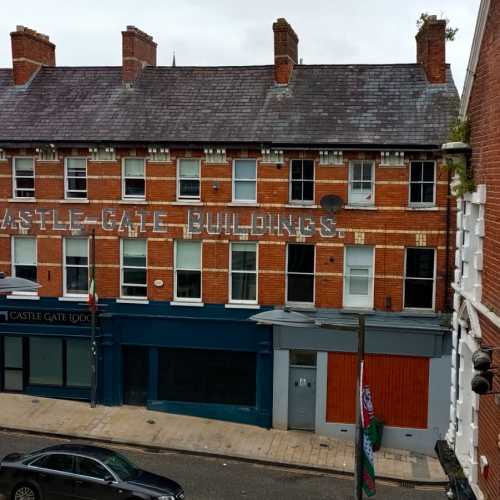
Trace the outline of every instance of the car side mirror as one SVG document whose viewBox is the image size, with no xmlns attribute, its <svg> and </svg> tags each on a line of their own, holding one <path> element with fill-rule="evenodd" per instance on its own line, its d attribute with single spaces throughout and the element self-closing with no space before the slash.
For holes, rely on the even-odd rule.
<svg viewBox="0 0 500 500">
<path fill-rule="evenodd" d="M 113 476 L 110 474 L 109 474 L 104 477 L 104 481 L 109 484 L 113 483 L 115 481 Z"/>
</svg>

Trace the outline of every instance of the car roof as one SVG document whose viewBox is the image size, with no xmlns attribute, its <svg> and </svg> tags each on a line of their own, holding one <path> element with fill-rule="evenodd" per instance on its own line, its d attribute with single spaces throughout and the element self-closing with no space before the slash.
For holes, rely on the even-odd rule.
<svg viewBox="0 0 500 500">
<path fill-rule="evenodd" d="M 101 447 L 90 445 L 80 444 L 66 444 L 56 445 L 41 449 L 30 454 L 32 455 L 46 453 L 54 453 L 58 452 L 88 456 L 100 460 L 104 460 L 115 454 L 114 451 Z"/>
</svg>

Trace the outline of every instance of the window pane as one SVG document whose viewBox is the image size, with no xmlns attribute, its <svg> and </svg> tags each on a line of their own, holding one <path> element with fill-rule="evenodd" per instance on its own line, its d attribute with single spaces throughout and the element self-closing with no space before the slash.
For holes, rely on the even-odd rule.
<svg viewBox="0 0 500 500">
<path fill-rule="evenodd" d="M 76 473 L 79 475 L 94 478 L 103 479 L 109 476 L 109 472 L 104 467 L 94 460 L 86 458 L 80 457 L 76 457 L 77 467 Z"/>
<path fill-rule="evenodd" d="M 304 275 L 288 274 L 288 279 L 287 302 L 305 302 L 312 303 L 314 299 L 314 275 Z"/>
<path fill-rule="evenodd" d="M 422 184 L 420 183 L 414 183 L 410 185 L 410 202 L 415 203 L 421 203 L 422 201 Z"/>
<path fill-rule="evenodd" d="M 84 294 L 88 293 L 88 267 L 72 267 L 68 266 L 66 269 L 66 293 Z"/>
<path fill-rule="evenodd" d="M 176 296 L 179 298 L 201 298 L 201 271 L 177 271 L 177 285 Z"/>
<path fill-rule="evenodd" d="M 302 161 L 300 160 L 292 160 L 292 173 L 291 178 L 294 179 L 302 179 Z"/>
<path fill-rule="evenodd" d="M 15 265 L 14 270 L 14 275 L 19 278 L 22 278 L 27 279 L 31 281 L 36 281 L 37 277 L 37 267 L 35 266 Z"/>
<path fill-rule="evenodd" d="M 372 177 L 372 168 L 371 164 L 364 163 L 363 166 L 362 175 L 362 179 L 366 181 L 371 181 Z"/>
<path fill-rule="evenodd" d="M 176 269 L 201 270 L 201 242 L 197 241 L 176 241 Z"/>
<path fill-rule="evenodd" d="M 411 167 L 411 176 L 410 178 L 412 182 L 420 182 L 422 179 L 422 169 L 423 171 L 422 163 L 418 162 L 412 162 Z"/>
<path fill-rule="evenodd" d="M 433 203 L 434 199 L 434 184 L 429 183 L 425 183 L 424 185 L 423 183 L 423 202 L 426 203 Z"/>
<path fill-rule="evenodd" d="M 30 375 L 29 380 L 30 384 L 62 386 L 63 382 L 62 343 L 62 339 L 51 338 L 29 337 L 29 359 L 30 363 L 29 370 Z"/>
<path fill-rule="evenodd" d="M 292 181 L 291 186 L 291 199 L 294 200 L 302 200 L 302 181 Z"/>
<path fill-rule="evenodd" d="M 23 346 L 22 341 L 24 340 L 20 337 L 13 337 L 6 336 L 4 339 L 4 366 L 7 368 L 23 368 Z"/>
<path fill-rule="evenodd" d="M 198 180 L 180 180 L 179 192 L 180 196 L 186 196 L 199 197 L 199 185 L 200 185 Z"/>
<path fill-rule="evenodd" d="M 434 174 L 435 166 L 433 162 L 425 162 L 423 166 L 423 180 L 429 182 L 433 182 L 434 180 Z"/>
<path fill-rule="evenodd" d="M 147 287 L 141 286 L 128 285 L 124 285 L 123 287 L 122 285 L 122 296 L 127 297 L 147 298 Z"/>
<path fill-rule="evenodd" d="M 90 387 L 91 373 L 90 345 L 88 340 L 75 340 L 67 340 L 66 350 L 67 354 L 67 386 L 80 387 Z"/>
<path fill-rule="evenodd" d="M 231 299 L 237 301 L 237 300 L 254 301 L 256 300 L 256 273 L 232 273 L 231 277 L 232 281 L 231 295 L 232 295 Z"/>
<path fill-rule="evenodd" d="M 311 160 L 303 160 L 303 179 L 309 180 L 313 180 L 314 178 L 314 162 Z"/>
<path fill-rule="evenodd" d="M 358 180 L 362 179 L 362 164 L 359 162 L 354 162 L 351 169 L 352 173 L 352 180 Z"/>
<path fill-rule="evenodd" d="M 133 259 L 139 262 L 144 262 L 145 266 L 146 253 L 147 247 L 146 240 L 127 240 L 122 240 L 123 248 L 123 255 L 124 259 Z M 132 263 L 128 265 L 133 265 Z"/>
<path fill-rule="evenodd" d="M 421 278 L 434 278 L 434 249 L 407 249 L 406 273 L 406 277 Z"/>
<path fill-rule="evenodd" d="M 316 360 L 317 356 L 316 352 L 292 350 L 290 352 L 290 365 L 303 366 L 316 366 Z"/>
<path fill-rule="evenodd" d="M 232 248 L 232 259 L 231 266 L 232 270 L 252 271 L 256 270 L 256 245 L 251 243 L 243 243 L 241 244 L 233 244 L 231 248 Z"/>
<path fill-rule="evenodd" d="M 314 185 L 313 181 L 304 181 L 303 184 L 303 200 L 306 201 L 313 201 L 313 197 Z"/>
<path fill-rule="evenodd" d="M 69 191 L 75 190 L 78 191 L 85 191 L 86 189 L 86 178 L 84 177 L 80 177 L 76 178 L 69 178 L 67 182 Z M 74 193 L 77 195 L 78 197 L 78 193 Z M 86 193 L 81 193 L 84 194 Z"/>
<path fill-rule="evenodd" d="M 146 269 L 124 268 L 123 273 L 123 284 L 133 284 L 135 285 L 140 284 L 147 284 L 147 273 Z"/>
<path fill-rule="evenodd" d="M 372 268 L 373 252 L 373 248 L 365 246 L 352 246 L 346 248 L 346 262 L 348 267 L 353 267 L 359 266 L 363 268 Z"/>
<path fill-rule="evenodd" d="M 423 308 L 430 309 L 432 308 L 433 290 L 433 280 L 416 280 L 407 278 L 405 281 L 405 303 L 404 307 L 409 308 Z"/>
<path fill-rule="evenodd" d="M 34 178 L 17 178 L 16 181 L 16 187 L 19 189 L 25 189 L 30 190 L 34 189 Z"/>
<path fill-rule="evenodd" d="M 15 158 L 15 172 L 17 176 L 22 176 L 26 175 L 29 176 L 33 176 L 34 166 L 34 162 L 32 158 Z"/>
<path fill-rule="evenodd" d="M 256 179 L 256 160 L 235 160 L 234 171 L 235 179 Z"/>
<path fill-rule="evenodd" d="M 75 175 L 72 173 L 70 174 L 70 172 L 81 172 L 77 175 L 80 175 L 86 171 L 86 159 L 84 158 L 66 158 L 66 162 L 68 174 L 69 175 Z"/>
<path fill-rule="evenodd" d="M 298 245 L 292 244 L 288 246 L 288 272 L 314 273 L 314 245 Z"/>
<path fill-rule="evenodd" d="M 88 252 L 88 240 L 81 238 L 65 238 L 66 251 L 66 263 L 71 258 L 75 258 L 79 259 L 79 263 L 83 264 L 87 264 Z"/>
<path fill-rule="evenodd" d="M 144 196 L 145 192 L 145 179 L 133 179 L 129 178 L 125 180 L 125 196 Z"/>
<path fill-rule="evenodd" d="M 145 168 L 143 159 L 125 159 L 124 167 L 124 171 L 125 177 L 144 177 L 144 170 Z"/>
<path fill-rule="evenodd" d="M 235 199 L 238 200 L 252 200 L 252 201 L 256 199 L 256 185 L 255 181 L 235 181 L 234 190 L 235 188 Z"/>
<path fill-rule="evenodd" d="M 349 278 L 349 295 L 368 295 L 369 291 L 369 285 L 368 270 L 366 269 L 363 270 L 359 269 L 351 269 L 351 274 Z"/>
<path fill-rule="evenodd" d="M 182 159 L 179 163 L 179 178 L 199 178 L 200 165 L 198 160 L 192 160 Z"/>
<path fill-rule="evenodd" d="M 14 264 L 36 265 L 36 238 L 14 238 Z"/>
</svg>

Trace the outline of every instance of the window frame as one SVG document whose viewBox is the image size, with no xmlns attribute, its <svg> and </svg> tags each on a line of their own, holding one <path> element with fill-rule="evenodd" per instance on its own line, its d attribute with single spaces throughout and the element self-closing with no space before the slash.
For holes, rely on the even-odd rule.
<svg viewBox="0 0 500 500">
<path fill-rule="evenodd" d="M 14 199 L 29 200 L 36 200 L 36 162 L 35 157 L 31 156 L 15 156 L 12 160 L 12 195 Z M 18 177 L 16 174 L 16 161 L 19 159 L 29 159 L 32 161 L 33 171 L 33 176 L 22 176 L 18 178 L 33 178 L 33 196 L 17 196 L 15 191 L 22 190 L 17 188 L 17 181 Z M 31 189 L 28 190 L 31 191 Z"/>
<path fill-rule="evenodd" d="M 343 284 L 342 307 L 346 309 L 366 309 L 370 310 L 374 308 L 374 295 L 375 273 L 375 257 L 376 250 L 375 246 L 365 245 L 344 245 Z M 368 277 L 368 294 L 369 300 L 367 305 L 352 304 L 348 304 L 346 300 L 351 294 L 347 293 L 348 287 L 347 277 L 351 275 L 346 271 L 352 266 L 348 266 L 347 260 L 348 248 L 360 248 L 369 248 L 371 251 L 371 262 Z"/>
<path fill-rule="evenodd" d="M 408 207 L 432 207 L 436 206 L 437 192 L 437 164 L 436 160 L 412 160 L 409 165 L 408 186 Z M 422 185 L 427 184 L 431 184 L 431 181 L 424 181 L 412 182 L 411 178 L 412 174 L 412 166 L 416 163 L 433 163 L 434 169 L 434 175 L 432 183 L 433 187 L 433 202 L 411 202 L 411 190 L 412 184 L 418 184 Z"/>
<path fill-rule="evenodd" d="M 258 184 L 257 180 L 258 176 L 258 164 L 256 159 L 250 158 L 239 158 L 233 159 L 232 170 L 232 203 L 251 204 L 256 204 L 258 197 L 257 188 L 258 190 Z M 235 173 L 236 171 L 236 163 L 239 161 L 253 161 L 255 165 L 255 179 L 236 179 Z M 240 199 L 236 198 L 236 182 L 255 182 L 255 195 L 254 199 Z"/>
<path fill-rule="evenodd" d="M 201 159 L 197 158 L 180 158 L 177 160 L 176 181 L 176 201 L 201 201 Z M 199 186 L 199 191 L 197 196 L 181 195 L 180 189 L 181 183 L 180 170 L 181 172 L 181 163 L 183 160 L 194 161 L 198 162 L 198 178 L 187 178 L 183 180 L 198 180 Z"/>
<path fill-rule="evenodd" d="M 122 196 L 122 200 L 146 200 L 146 159 L 142 157 L 129 157 L 131 156 L 122 158 L 122 169 L 121 182 Z M 144 193 L 141 195 L 126 195 L 126 185 L 127 179 L 142 179 L 144 182 Z M 142 160 L 143 164 L 143 173 L 142 177 L 130 176 L 126 176 L 126 169 L 125 167 L 127 160 Z"/>
<path fill-rule="evenodd" d="M 316 189 L 316 161 L 313 159 L 306 159 L 294 158 L 289 160 L 289 182 L 288 180 L 289 188 L 289 204 L 309 206 L 314 205 L 315 201 Z M 303 161 L 311 161 L 313 165 L 313 179 L 312 177 L 313 189 L 312 200 L 294 200 L 292 197 L 292 167 L 294 161 L 300 161 L 302 164 L 302 175 L 300 181 L 302 184 L 302 193 L 304 180 L 303 171 Z M 311 180 L 306 180 L 309 182 Z"/>
<path fill-rule="evenodd" d="M 173 246 L 174 252 L 173 260 L 174 264 L 174 287 L 173 294 L 174 302 L 197 303 L 202 303 L 203 293 L 203 240 L 194 240 L 176 239 Z M 200 271 L 200 297 L 198 298 L 178 297 L 177 294 L 177 250 L 178 242 L 184 242 L 182 241 L 193 242 L 198 242 L 200 246 L 200 266 L 199 270 L 189 269 L 180 269 L 183 271 Z"/>
<path fill-rule="evenodd" d="M 349 160 L 348 175 L 348 206 L 374 206 L 375 204 L 375 160 Z M 371 197 L 369 201 L 365 202 L 357 200 L 353 200 L 353 194 L 352 185 L 354 182 L 358 182 L 362 183 L 371 182 Z M 359 180 L 353 180 L 353 175 L 354 167 L 356 162 L 360 162 L 363 168 L 366 162 L 371 164 L 371 181 Z"/>
<path fill-rule="evenodd" d="M 229 283 L 228 287 L 229 291 L 229 304 L 241 304 L 254 305 L 258 304 L 259 292 L 258 284 L 259 280 L 259 245 L 257 241 L 231 241 L 229 245 Z M 232 276 L 233 272 L 237 274 L 255 274 L 256 278 L 256 287 L 255 300 L 249 300 L 233 299 L 232 294 Z M 256 262 L 255 271 L 233 271 L 233 256 L 232 252 L 234 246 L 242 245 L 245 244 L 253 244 L 255 247 L 255 254 Z"/>
<path fill-rule="evenodd" d="M 83 236 L 64 236 L 62 242 L 63 240 L 63 296 L 66 297 L 80 298 L 87 299 L 89 294 L 90 266 L 90 238 Z M 87 240 L 87 266 L 79 265 L 71 265 L 68 267 L 76 267 L 80 268 L 87 267 L 87 293 L 82 294 L 70 292 L 67 291 L 67 266 L 66 259 L 67 255 L 66 248 L 66 242 L 71 239 Z"/>
<path fill-rule="evenodd" d="M 425 247 L 410 246 L 405 248 L 404 265 L 403 288 L 403 311 L 435 311 L 436 303 L 436 299 L 437 277 L 436 273 L 437 269 L 437 248 L 433 247 Z M 432 280 L 433 284 L 432 299 L 432 308 L 406 307 L 406 280 L 409 279 L 420 280 L 424 280 L 428 281 L 430 278 L 423 278 L 407 277 L 407 261 L 408 249 L 417 250 L 433 250 L 434 254 L 433 271 L 433 276 Z"/>
<path fill-rule="evenodd" d="M 120 294 L 119 298 L 128 300 L 133 301 L 142 302 L 146 302 L 148 299 L 148 294 L 149 290 L 148 283 L 148 238 L 120 238 Z M 144 267 L 134 266 L 124 266 L 124 241 L 144 241 L 146 246 L 145 256 L 146 258 L 146 262 Z M 146 273 L 146 285 L 139 284 L 141 285 L 130 283 L 125 284 L 124 279 L 124 268 L 137 269 L 145 269 Z M 123 294 L 123 286 L 137 286 L 145 288 L 146 294 L 143 296 L 132 296 Z"/>
<path fill-rule="evenodd" d="M 88 158 L 81 156 L 69 157 L 65 157 L 64 162 L 64 196 L 66 200 L 84 201 L 88 200 Z M 78 178 L 73 176 L 70 177 L 68 174 L 68 161 L 73 159 L 84 160 L 85 162 L 85 180 L 86 186 L 85 193 L 85 197 L 73 197 L 69 195 L 69 191 L 76 192 L 84 192 L 80 190 L 69 190 L 68 180 L 71 178 Z"/>
<path fill-rule="evenodd" d="M 316 301 L 316 274 L 317 270 L 316 266 L 317 258 L 316 244 L 287 242 L 286 244 L 285 273 L 285 304 L 288 306 L 302 308 L 307 308 L 309 309 L 314 308 Z M 291 245 L 312 246 L 314 250 L 313 263 L 313 273 L 299 273 L 295 272 L 289 273 L 288 269 L 289 259 L 289 248 Z M 289 274 L 299 275 L 313 275 L 313 296 L 311 302 L 289 301 L 288 296 L 288 288 Z"/>
<path fill-rule="evenodd" d="M 35 263 L 36 273 L 38 276 L 38 240 L 36 236 L 32 236 L 12 235 L 11 240 L 11 274 L 13 277 L 17 277 L 17 274 L 15 270 L 16 265 L 15 258 L 15 241 L 21 239 L 31 239 L 35 241 L 35 253 L 34 257 Z M 25 296 L 38 296 L 38 291 L 36 290 L 34 291 L 18 291 L 12 292 L 12 295 Z"/>
</svg>

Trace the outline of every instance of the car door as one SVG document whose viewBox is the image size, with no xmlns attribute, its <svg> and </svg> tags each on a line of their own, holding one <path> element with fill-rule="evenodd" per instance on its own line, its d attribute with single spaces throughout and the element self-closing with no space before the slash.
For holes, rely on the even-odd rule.
<svg viewBox="0 0 500 500">
<path fill-rule="evenodd" d="M 52 453 L 43 456 L 30 463 L 29 467 L 31 474 L 38 485 L 44 498 L 52 500 L 65 500 L 74 499 L 73 492 L 73 485 L 74 459 L 72 455 L 60 453 Z"/>
<path fill-rule="evenodd" d="M 111 475 L 109 470 L 96 460 L 88 457 L 75 456 L 75 471 L 76 475 L 74 481 L 74 498 L 81 500 L 112 500 L 121 498 L 123 491 L 118 488 L 116 481 L 112 482 L 109 479 Z"/>
</svg>

